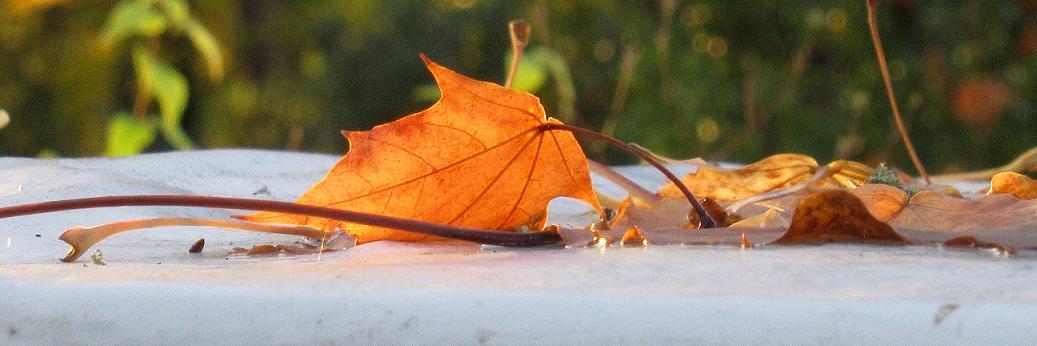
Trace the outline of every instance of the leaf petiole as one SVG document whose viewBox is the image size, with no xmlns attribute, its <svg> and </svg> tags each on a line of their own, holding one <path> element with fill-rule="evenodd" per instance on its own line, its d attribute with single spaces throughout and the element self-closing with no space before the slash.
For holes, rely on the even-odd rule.
<svg viewBox="0 0 1037 346">
<path fill-rule="evenodd" d="M 645 161 L 653 166 L 673 182 L 678 189 L 682 192 L 694 209 L 696 214 L 699 218 L 700 222 L 700 228 L 714 228 L 719 227 L 717 223 L 687 187 L 681 182 L 679 178 L 657 160 L 649 153 L 639 147 L 619 140 L 613 137 L 594 131 L 577 127 L 570 126 L 558 123 L 545 123 L 539 127 L 543 130 L 561 130 L 568 131 L 573 134 L 580 137 L 603 141 L 629 153 Z"/>
</svg>

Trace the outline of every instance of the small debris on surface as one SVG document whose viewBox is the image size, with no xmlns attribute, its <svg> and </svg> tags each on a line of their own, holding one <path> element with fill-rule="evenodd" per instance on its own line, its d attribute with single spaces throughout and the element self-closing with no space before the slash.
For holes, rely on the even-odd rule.
<svg viewBox="0 0 1037 346">
<path fill-rule="evenodd" d="M 994 251 L 996 254 L 1001 255 L 1011 256 L 1018 253 L 1018 249 L 1010 247 L 1006 247 L 998 243 L 979 240 L 973 236 L 964 235 L 952 238 L 941 243 L 946 247 L 955 248 L 966 248 L 985 249 Z"/>
<path fill-rule="evenodd" d="M 201 253 L 205 245 L 205 238 L 201 238 L 195 242 L 189 249 L 188 252 L 194 254 Z"/>
<path fill-rule="evenodd" d="M 271 195 L 271 193 L 268 187 L 268 186 L 265 185 L 261 187 L 261 188 L 251 194 L 254 196 L 262 194 Z"/>
<path fill-rule="evenodd" d="M 104 266 L 107 264 L 104 258 L 104 256 L 100 249 L 95 249 L 94 253 L 92 253 L 90 257 L 91 261 L 94 265 Z"/>
<path fill-rule="evenodd" d="M 39 238 L 42 237 L 41 234 L 37 233 L 36 235 L 35 233 L 35 237 Z"/>
<path fill-rule="evenodd" d="M 943 305 L 939 308 L 934 316 L 933 321 L 934 325 L 939 325 L 955 311 L 961 306 L 958 304 L 949 303 Z"/>
</svg>

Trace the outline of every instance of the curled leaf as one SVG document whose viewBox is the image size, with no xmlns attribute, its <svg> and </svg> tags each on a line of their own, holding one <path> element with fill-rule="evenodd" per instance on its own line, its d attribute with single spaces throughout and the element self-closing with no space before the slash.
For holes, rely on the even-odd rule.
<svg viewBox="0 0 1037 346">
<path fill-rule="evenodd" d="M 817 161 L 807 156 L 792 154 L 778 154 L 744 167 L 732 170 L 722 169 L 704 165 L 700 166 L 696 172 L 680 180 L 697 196 L 701 198 L 710 198 L 720 201 L 734 201 L 765 192 L 794 185 L 809 178 L 818 167 Z M 669 183 L 660 190 L 659 195 L 665 197 L 682 197 L 681 193 L 673 183 Z"/>
<path fill-rule="evenodd" d="M 724 169 L 700 164 L 696 172 L 680 180 L 699 198 L 710 198 L 717 201 L 734 201 L 769 192 L 794 186 L 809 180 L 819 172 L 819 165 L 814 159 L 804 155 L 794 154 L 778 154 L 749 165 L 735 169 Z M 815 186 L 836 186 L 849 187 L 860 185 L 872 172 L 870 167 L 856 162 L 839 160 L 826 166 L 828 170 Z M 681 197 L 681 193 L 673 183 L 664 186 L 658 194 L 663 197 Z"/>
<path fill-rule="evenodd" d="M 730 205 L 727 209 L 736 214 L 745 206 L 765 201 L 791 196 L 812 187 L 823 187 L 828 186 L 853 188 L 858 186 L 872 174 L 872 169 L 864 164 L 843 160 L 838 160 L 817 168 L 811 177 L 796 184 L 787 187 L 765 192 L 742 199 Z"/>
<path fill-rule="evenodd" d="M 995 175 L 991 178 L 990 189 L 989 194 L 999 194 L 1003 193 L 1008 194 L 1020 199 L 1027 200 L 1037 198 L 1037 181 L 1024 175 L 1012 172 L 1003 172 Z"/>
<path fill-rule="evenodd" d="M 621 242 L 622 246 L 643 246 L 647 244 L 647 241 L 636 226 L 627 230 L 623 235 Z"/>
<path fill-rule="evenodd" d="M 904 242 L 903 238 L 896 233 L 889 225 L 873 217 L 861 200 L 849 192 L 841 190 L 827 190 L 812 194 L 801 201 L 797 207 L 788 230 L 776 243 L 781 244 L 856 243 L 895 244 Z"/>
</svg>

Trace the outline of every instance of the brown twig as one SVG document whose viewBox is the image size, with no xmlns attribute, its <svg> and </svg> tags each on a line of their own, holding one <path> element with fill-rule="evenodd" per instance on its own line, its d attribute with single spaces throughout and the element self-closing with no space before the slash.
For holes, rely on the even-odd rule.
<svg viewBox="0 0 1037 346">
<path fill-rule="evenodd" d="M 566 125 L 558 123 L 545 123 L 539 127 L 544 130 L 563 130 L 568 131 L 578 136 L 607 142 L 607 143 L 625 151 L 645 161 L 657 169 L 676 185 L 679 190 L 683 193 L 693 207 L 697 215 L 701 221 L 700 228 L 713 228 L 718 227 L 717 223 L 685 185 L 681 182 L 679 178 L 658 161 L 653 158 L 653 155 L 646 152 L 639 147 L 619 140 L 615 138 L 590 130 Z"/>
<path fill-rule="evenodd" d="M 868 20 L 871 36 L 876 53 L 881 73 L 896 125 L 910 157 L 913 163 L 921 176 L 927 184 L 931 184 L 930 179 L 915 150 L 907 132 L 904 122 L 900 114 L 893 90 L 885 55 L 882 46 L 877 27 L 877 22 L 875 11 L 878 6 L 879 0 L 865 0 L 866 2 Z"/>
<path fill-rule="evenodd" d="M 509 34 L 512 50 L 512 58 L 507 77 L 503 87 L 510 88 L 513 82 L 525 50 L 529 42 L 529 36 L 531 32 L 531 26 L 523 19 L 509 21 Z"/>
<path fill-rule="evenodd" d="M 380 215 L 308 205 L 257 199 L 187 195 L 125 195 L 62 200 L 18 205 L 0 208 L 0 219 L 10 217 L 77 209 L 131 206 L 176 206 L 266 211 L 278 212 L 309 216 L 399 230 L 491 245 L 519 247 L 529 247 L 556 244 L 562 240 L 556 232 L 539 232 L 521 233 L 470 228 L 397 218 Z"/>
</svg>

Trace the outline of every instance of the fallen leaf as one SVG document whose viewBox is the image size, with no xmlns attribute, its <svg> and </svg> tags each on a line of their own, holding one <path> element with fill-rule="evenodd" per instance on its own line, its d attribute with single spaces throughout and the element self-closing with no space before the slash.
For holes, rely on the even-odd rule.
<svg viewBox="0 0 1037 346">
<path fill-rule="evenodd" d="M 1037 200 L 1022 200 L 1007 194 L 986 195 L 971 199 L 953 197 L 931 191 L 921 191 L 913 196 L 902 212 L 890 220 L 889 224 L 907 239 L 917 243 L 928 243 L 943 242 L 954 237 L 965 236 L 972 236 L 986 242 L 994 242 L 1010 247 L 1037 248 L 1037 220 L 1033 217 L 1037 212 Z"/>
<path fill-rule="evenodd" d="M 855 243 L 871 243 L 891 245 L 904 242 L 903 238 L 896 233 L 889 225 L 873 217 L 862 201 L 851 193 L 844 190 L 824 190 L 810 195 L 802 200 L 796 209 L 788 231 L 774 243 L 781 244 Z"/>
<path fill-rule="evenodd" d="M 698 171 L 680 179 L 698 198 L 708 198 L 722 202 L 739 200 L 760 194 L 793 186 L 808 180 L 818 171 L 819 165 L 812 157 L 796 154 L 778 154 L 737 169 L 724 169 L 706 165 L 698 165 Z M 832 186 L 851 186 L 860 185 L 872 172 L 871 168 L 861 163 L 839 160 L 828 165 L 832 170 L 827 177 L 815 185 L 819 187 Z M 659 195 L 663 197 L 683 197 L 676 184 L 670 183 L 661 188 Z"/>
<path fill-rule="evenodd" d="M 367 131 L 345 133 L 351 149 L 324 178 L 301 196 L 296 203 L 329 207 L 443 224 L 496 230 L 541 229 L 545 220 L 547 203 L 556 197 L 565 196 L 585 201 L 600 212 L 600 207 L 591 186 L 587 163 L 581 148 L 570 133 L 561 131 L 544 131 L 540 125 L 559 122 L 546 116 L 536 96 L 468 78 L 439 65 L 422 56 L 441 90 L 442 98 L 430 108 Z M 380 240 L 424 241 L 436 238 L 396 230 L 295 215 L 265 212 L 240 217 L 255 222 L 303 225 L 330 231 L 339 228 L 357 237 L 358 243 Z"/>
<path fill-rule="evenodd" d="M 785 228 L 789 226 L 789 223 L 781 213 L 774 209 L 767 209 L 766 211 L 749 218 L 737 222 L 730 225 L 731 228 Z"/>
<path fill-rule="evenodd" d="M 879 220 L 884 222 L 888 221 L 900 213 L 906 207 L 908 200 L 907 193 L 899 188 L 884 184 L 866 184 L 849 191 L 854 195 L 861 200 L 872 216 Z"/>
<path fill-rule="evenodd" d="M 691 192 L 700 198 L 709 198 L 719 201 L 734 201 L 758 194 L 794 185 L 811 177 L 818 167 L 817 161 L 804 155 L 790 154 L 778 154 L 746 166 L 731 170 L 718 168 L 707 165 L 699 165 L 697 171 L 681 179 Z M 659 192 L 659 196 L 675 198 L 683 196 L 675 184 L 671 182 L 662 187 Z"/>
<path fill-rule="evenodd" d="M 1028 200 L 1037 198 L 1037 182 L 1027 176 L 1012 172 L 1003 172 L 995 175 L 991 178 L 990 189 L 989 194 L 1009 194 L 1019 199 Z"/>
<path fill-rule="evenodd" d="M 621 244 L 624 246 L 642 246 L 647 245 L 647 241 L 636 226 L 632 227 L 625 232 L 622 238 Z"/>
<path fill-rule="evenodd" d="M 943 246 L 954 248 L 979 249 L 988 249 L 1007 254 L 1013 254 L 1017 252 L 1017 250 L 1011 248 L 1007 248 L 998 243 L 982 241 L 973 236 L 959 236 L 947 240 L 943 242 Z"/>
<path fill-rule="evenodd" d="M 666 228 L 685 229 L 689 230 L 698 228 L 699 222 L 697 215 L 692 210 L 686 199 L 668 198 L 660 200 L 654 204 L 641 206 L 633 202 L 633 198 L 628 197 L 619 203 L 615 215 L 604 229 L 599 229 L 600 232 L 607 233 L 615 231 L 621 234 L 634 227 L 645 229 L 662 229 Z M 721 206 L 712 200 L 707 199 L 700 201 L 705 209 L 712 217 L 723 225 L 731 221 L 727 214 Z"/>
</svg>

